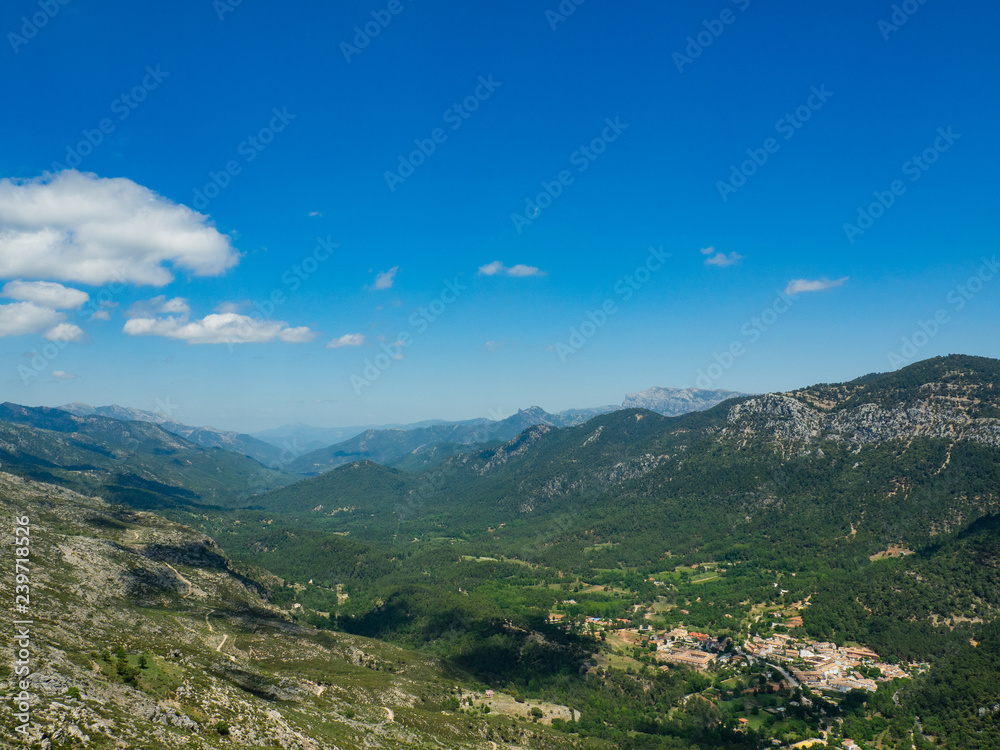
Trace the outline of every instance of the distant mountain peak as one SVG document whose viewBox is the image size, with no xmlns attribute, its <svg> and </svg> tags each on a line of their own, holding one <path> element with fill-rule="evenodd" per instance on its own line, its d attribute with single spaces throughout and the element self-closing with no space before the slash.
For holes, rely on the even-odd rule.
<svg viewBox="0 0 1000 750">
<path fill-rule="evenodd" d="M 750 395 L 745 393 L 726 390 L 709 390 L 694 388 L 676 388 L 655 386 L 637 393 L 627 394 L 622 404 L 622 408 L 644 408 L 668 416 L 677 416 L 689 412 L 706 410 L 728 399 Z"/>
</svg>

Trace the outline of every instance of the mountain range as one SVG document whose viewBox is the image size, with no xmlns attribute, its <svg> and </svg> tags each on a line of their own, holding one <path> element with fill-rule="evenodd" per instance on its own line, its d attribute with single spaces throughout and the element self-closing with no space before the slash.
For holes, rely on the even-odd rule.
<svg viewBox="0 0 1000 750">
<path fill-rule="evenodd" d="M 702 410 L 669 417 L 637 405 L 604 413 L 547 414 L 536 406 L 506 418 L 370 431 L 286 464 L 313 477 L 269 469 L 241 453 L 198 445 L 131 411 L 111 408 L 79 415 L 55 409 L 0 405 L 0 503 L 7 515 L 30 514 L 37 574 L 38 736 L 86 746 L 178 746 L 195 734 L 201 746 L 380 747 L 739 748 L 794 744 L 826 730 L 837 744 L 853 736 L 873 747 L 950 747 L 965 750 L 998 746 L 1000 637 L 1000 361 L 956 355 L 917 362 L 900 370 L 777 393 L 735 396 Z M 711 678 L 651 660 L 639 628 L 698 630 L 738 653 L 752 640 L 784 633 L 825 643 L 863 645 L 910 671 L 869 694 L 811 693 L 758 664 L 713 671 Z M 700 394 L 652 391 L 628 397 L 668 409 L 704 403 Z M 629 623 L 634 642 L 585 624 Z M 770 657 L 788 673 L 801 660 L 789 654 Z"/>
<path fill-rule="evenodd" d="M 359 459 L 369 459 L 380 463 L 418 468 L 459 452 L 465 446 L 511 438 L 530 425 L 544 424 L 557 427 L 567 427 L 582 423 L 595 416 L 624 408 L 642 407 L 669 416 L 706 409 L 724 400 L 745 394 L 723 390 L 705 391 L 693 389 L 652 388 L 626 397 L 621 407 L 610 406 L 570 409 L 552 415 L 535 406 L 499 421 L 482 418 L 454 422 L 431 420 L 403 425 L 332 428 L 318 428 L 303 424 L 292 424 L 251 435 L 183 424 L 164 414 L 115 405 L 94 407 L 88 404 L 72 403 L 57 408 L 79 416 L 100 416 L 123 421 L 151 422 L 202 447 L 221 448 L 248 456 L 268 467 L 302 474 L 313 475 Z"/>
</svg>

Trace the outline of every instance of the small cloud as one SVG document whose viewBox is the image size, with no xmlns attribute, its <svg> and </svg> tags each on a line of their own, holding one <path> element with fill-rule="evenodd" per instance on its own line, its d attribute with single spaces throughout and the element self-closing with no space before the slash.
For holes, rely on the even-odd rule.
<svg viewBox="0 0 1000 750">
<path fill-rule="evenodd" d="M 318 211 L 310 211 L 308 214 L 309 217 L 320 217 L 324 214 Z"/>
<path fill-rule="evenodd" d="M 190 313 L 190 309 L 185 299 L 177 297 L 169 299 L 163 294 L 148 300 L 134 303 L 126 312 L 126 318 L 133 318 L 148 317 L 158 314 L 176 314 L 185 316 Z"/>
<path fill-rule="evenodd" d="M 722 252 L 718 252 L 705 259 L 705 264 L 717 267 L 727 267 L 737 263 L 744 257 L 736 252 L 731 252 L 728 254 Z M 702 254 L 706 254 L 705 249 L 701 249 Z M 706 248 L 711 252 L 714 248 Z"/>
<path fill-rule="evenodd" d="M 710 247 L 700 249 L 700 253 L 706 255 L 711 255 L 713 254 L 715 250 L 714 246 L 708 246 Z"/>
<path fill-rule="evenodd" d="M 43 281 L 32 282 L 17 280 L 6 283 L 3 288 L 2 295 L 16 300 L 35 303 L 40 306 L 56 309 L 75 309 L 80 307 L 89 300 L 89 295 L 83 291 L 67 287 L 59 283 Z"/>
<path fill-rule="evenodd" d="M 108 310 L 103 309 L 94 312 L 91 316 L 89 320 L 92 321 L 106 321 L 110 320 L 110 314 Z"/>
<path fill-rule="evenodd" d="M 75 379 L 76 375 L 65 371 L 59 370 L 55 370 L 50 373 L 51 377 L 61 380 L 70 380 Z"/>
<path fill-rule="evenodd" d="M 536 267 L 522 264 L 518 264 L 508 268 L 503 262 L 498 260 L 479 267 L 478 271 L 479 275 L 487 276 L 504 275 L 515 277 L 521 277 L 544 276 L 545 272 Z"/>
<path fill-rule="evenodd" d="M 326 348 L 334 349 L 349 346 L 359 346 L 363 344 L 365 339 L 364 335 L 360 333 L 353 333 L 351 334 L 346 334 L 338 338 L 334 338 L 326 344 Z"/>
<path fill-rule="evenodd" d="M 123 328 L 123 333 L 134 336 L 161 336 L 172 339 L 185 341 L 190 344 L 220 344 L 263 343 L 278 340 L 288 343 L 305 343 L 312 340 L 316 334 L 307 327 L 290 327 L 285 321 L 275 321 L 233 313 L 208 314 L 204 319 L 188 320 L 187 314 L 171 315 L 164 317 L 147 316 L 129 317 Z"/>
<path fill-rule="evenodd" d="M 371 287 L 372 290 L 383 290 L 391 288 L 394 282 L 394 278 L 400 266 L 395 266 L 388 270 L 380 273 L 376 277 Z"/>
<path fill-rule="evenodd" d="M 174 298 L 165 302 L 158 311 L 165 314 L 177 314 L 186 315 L 190 313 L 190 308 L 185 300 L 181 298 Z"/>
<path fill-rule="evenodd" d="M 73 324 L 63 322 L 51 328 L 43 334 L 44 338 L 54 342 L 78 342 L 83 340 L 85 336 L 84 331 L 79 327 Z"/>
<path fill-rule="evenodd" d="M 789 282 L 784 291 L 786 295 L 795 295 L 806 292 L 814 292 L 836 287 L 843 285 L 850 278 L 846 276 L 832 281 L 824 277 L 818 280 L 794 279 Z"/>
<path fill-rule="evenodd" d="M 485 343 L 483 348 L 488 352 L 496 352 L 501 350 L 506 347 L 506 342 L 490 340 Z"/>
</svg>

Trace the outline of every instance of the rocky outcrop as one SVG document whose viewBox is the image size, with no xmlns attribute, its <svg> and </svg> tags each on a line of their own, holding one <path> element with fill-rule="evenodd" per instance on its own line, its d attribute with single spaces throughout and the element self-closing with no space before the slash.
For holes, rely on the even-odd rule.
<svg viewBox="0 0 1000 750">
<path fill-rule="evenodd" d="M 731 438 L 767 437 L 782 443 L 809 443 L 819 439 L 833 440 L 859 446 L 920 437 L 959 441 L 966 440 L 996 447 L 1000 445 L 1000 419 L 985 417 L 971 417 L 964 411 L 952 408 L 945 401 L 924 399 L 888 407 L 873 403 L 867 403 L 826 413 L 785 394 L 767 394 L 736 405 L 730 410 L 724 435 Z"/>
</svg>

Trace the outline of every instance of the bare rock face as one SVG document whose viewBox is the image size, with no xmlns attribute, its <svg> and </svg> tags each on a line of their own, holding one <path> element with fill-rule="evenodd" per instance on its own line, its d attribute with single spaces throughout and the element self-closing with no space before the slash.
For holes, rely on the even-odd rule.
<svg viewBox="0 0 1000 750">
<path fill-rule="evenodd" d="M 921 401 L 888 409 L 872 404 L 863 404 L 836 414 L 829 420 L 829 428 L 835 438 L 854 444 L 867 444 L 914 437 L 942 438 L 954 441 L 967 440 L 993 446 L 1000 445 L 1000 420 L 993 418 L 974 418 L 933 401 Z"/>
<path fill-rule="evenodd" d="M 954 408 L 949 402 L 934 398 L 921 399 L 888 407 L 874 403 L 863 403 L 825 413 L 787 394 L 767 394 L 733 406 L 729 413 L 728 422 L 724 435 L 733 439 L 768 438 L 783 443 L 810 443 L 820 439 L 832 440 L 858 446 L 923 437 L 957 441 L 966 440 L 992 446 L 1000 446 L 1000 418 L 970 416 L 968 411 Z"/>
<path fill-rule="evenodd" d="M 485 461 L 478 469 L 478 473 L 482 475 L 487 473 L 511 459 L 525 453 L 543 436 L 551 432 L 553 428 L 547 425 L 539 425 L 532 427 L 488 454 L 484 455 Z"/>
<path fill-rule="evenodd" d="M 783 394 L 766 394 L 735 405 L 730 410 L 725 434 L 734 437 L 770 437 L 781 442 L 792 441 L 803 441 L 807 443 L 820 436 L 824 428 L 824 417 L 819 411 L 795 399 Z"/>
</svg>

